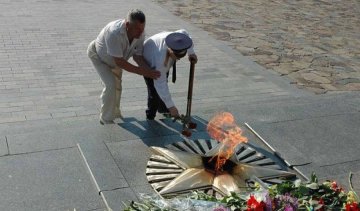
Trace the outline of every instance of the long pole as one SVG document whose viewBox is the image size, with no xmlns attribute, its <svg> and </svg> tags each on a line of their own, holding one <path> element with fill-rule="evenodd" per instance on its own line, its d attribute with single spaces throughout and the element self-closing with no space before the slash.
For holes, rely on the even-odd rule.
<svg viewBox="0 0 360 211">
<path fill-rule="evenodd" d="M 190 68 L 189 80 L 188 91 L 187 105 L 186 118 L 190 118 L 191 112 L 192 98 L 193 88 L 194 74 L 195 66 L 195 62 L 191 61 Z"/>
</svg>

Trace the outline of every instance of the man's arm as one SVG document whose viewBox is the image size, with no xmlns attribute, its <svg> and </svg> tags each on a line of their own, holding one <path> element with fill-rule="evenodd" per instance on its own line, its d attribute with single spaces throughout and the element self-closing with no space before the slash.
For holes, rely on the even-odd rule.
<svg viewBox="0 0 360 211">
<path fill-rule="evenodd" d="M 115 60 L 116 65 L 125 70 L 129 72 L 137 74 L 142 75 L 149 78 L 156 79 L 160 77 L 160 73 L 161 72 L 152 70 L 145 68 L 143 67 L 145 66 L 138 67 L 134 65 L 133 65 L 124 59 L 122 58 L 114 57 L 114 62 Z"/>
<path fill-rule="evenodd" d="M 142 67 L 146 69 L 151 69 L 145 59 L 142 55 L 133 55 L 133 60 L 140 66 L 138 67 Z"/>
<path fill-rule="evenodd" d="M 154 87 L 156 90 L 159 96 L 169 110 L 170 114 L 174 117 L 178 117 L 179 115 L 179 113 L 172 99 L 169 89 L 167 80 L 167 76 L 168 68 L 164 66 L 163 62 L 163 59 L 159 59 L 161 60 L 157 60 L 156 63 L 155 67 L 161 72 L 161 76 L 158 79 L 154 80 Z"/>
</svg>

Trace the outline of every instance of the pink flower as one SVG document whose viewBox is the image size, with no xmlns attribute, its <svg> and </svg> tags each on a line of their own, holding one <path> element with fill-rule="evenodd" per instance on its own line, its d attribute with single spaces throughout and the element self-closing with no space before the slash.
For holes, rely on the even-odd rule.
<svg viewBox="0 0 360 211">
<path fill-rule="evenodd" d="M 290 205 L 286 205 L 284 209 L 284 211 L 294 211 L 293 207 Z"/>
<path fill-rule="evenodd" d="M 216 208 L 212 211 L 229 211 L 229 209 L 222 206 Z"/>
</svg>

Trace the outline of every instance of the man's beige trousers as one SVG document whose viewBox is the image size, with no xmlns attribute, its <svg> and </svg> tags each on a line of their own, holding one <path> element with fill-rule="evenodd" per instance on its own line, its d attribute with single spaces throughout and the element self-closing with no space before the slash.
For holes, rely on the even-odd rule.
<svg viewBox="0 0 360 211">
<path fill-rule="evenodd" d="M 122 83 L 122 69 L 115 69 L 111 67 L 100 59 L 96 52 L 95 41 L 92 41 L 89 45 L 87 51 L 88 56 L 92 62 L 104 85 L 105 86 L 100 96 L 102 103 L 101 105 L 100 118 L 104 120 L 109 121 L 113 120 L 120 115 L 120 109 L 119 111 L 122 88 L 121 82 Z"/>
</svg>

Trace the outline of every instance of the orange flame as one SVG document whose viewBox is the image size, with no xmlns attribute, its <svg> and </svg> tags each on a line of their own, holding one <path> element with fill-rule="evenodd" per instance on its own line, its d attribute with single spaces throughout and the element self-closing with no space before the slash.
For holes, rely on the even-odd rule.
<svg viewBox="0 0 360 211">
<path fill-rule="evenodd" d="M 217 156 L 217 159 L 215 169 L 217 172 L 222 171 L 222 167 L 234 152 L 236 146 L 241 143 L 246 143 L 248 139 L 242 135 L 242 131 L 240 127 L 236 125 L 235 120 L 232 114 L 228 112 L 224 112 L 216 115 L 211 119 L 207 126 L 207 130 L 210 135 L 213 139 L 218 140 L 222 144 L 217 155 L 212 158 L 212 159 Z"/>
</svg>

